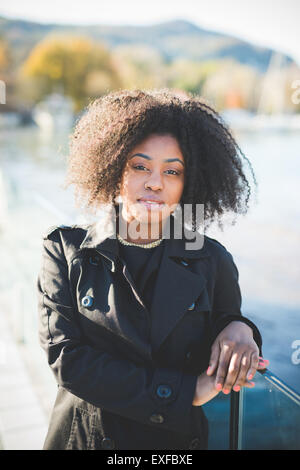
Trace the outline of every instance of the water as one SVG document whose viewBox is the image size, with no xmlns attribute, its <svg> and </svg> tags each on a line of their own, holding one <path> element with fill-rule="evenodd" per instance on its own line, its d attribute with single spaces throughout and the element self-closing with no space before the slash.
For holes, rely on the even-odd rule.
<svg viewBox="0 0 300 470">
<path fill-rule="evenodd" d="M 239 279 L 243 299 L 242 310 L 244 315 L 255 321 L 263 336 L 263 353 L 270 361 L 270 369 L 300 393 L 300 288 L 300 208 L 299 204 L 300 144 L 300 132 L 273 133 L 269 132 L 237 134 L 239 145 L 251 162 L 259 184 L 257 198 L 247 216 L 238 216 L 236 225 L 226 227 L 223 233 L 214 226 L 206 233 L 222 242 L 232 254 L 239 270 Z M 59 224 L 79 223 L 84 221 L 83 214 L 74 207 L 72 187 L 66 191 L 61 188 L 65 174 L 65 158 L 67 154 L 67 133 L 58 133 L 54 136 L 43 134 L 36 128 L 27 128 L 2 131 L 0 146 L 0 254 L 4 275 L 0 280 L 0 308 L 8 313 L 16 338 L 30 345 L 37 345 L 36 330 L 37 315 L 36 308 L 36 278 L 39 267 L 42 234 L 50 225 Z"/>
</svg>

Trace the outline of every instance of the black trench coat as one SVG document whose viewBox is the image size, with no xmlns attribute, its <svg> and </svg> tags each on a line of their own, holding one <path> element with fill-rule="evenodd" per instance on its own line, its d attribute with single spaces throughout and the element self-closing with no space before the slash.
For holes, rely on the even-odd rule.
<svg viewBox="0 0 300 470">
<path fill-rule="evenodd" d="M 114 225 L 109 213 L 106 220 L 84 226 L 60 227 L 53 228 L 44 236 L 41 267 L 38 280 L 39 338 L 57 382 L 58 390 L 45 443 L 43 449 L 151 449 L 201 449 L 207 446 L 208 430 L 207 421 L 201 407 L 192 406 L 197 376 L 207 368 L 211 345 L 216 336 L 230 321 L 238 319 L 247 323 L 253 328 L 255 341 L 261 346 L 261 336 L 253 323 L 241 316 L 241 296 L 238 281 L 238 272 L 231 255 L 219 242 L 205 235 L 202 249 L 187 250 L 184 239 L 164 240 L 165 245 L 153 295 L 151 312 L 146 308 L 127 269 L 118 259 Z"/>
</svg>

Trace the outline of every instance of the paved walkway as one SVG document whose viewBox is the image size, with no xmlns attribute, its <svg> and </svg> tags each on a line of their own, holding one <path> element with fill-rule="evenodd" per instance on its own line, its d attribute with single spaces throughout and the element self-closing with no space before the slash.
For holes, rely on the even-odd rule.
<svg viewBox="0 0 300 470">
<path fill-rule="evenodd" d="M 48 425 L 49 413 L 54 395 L 54 390 L 55 386 L 54 379 L 49 388 L 48 393 L 44 393 L 47 387 L 41 378 L 35 375 L 34 367 L 28 367 L 28 363 L 36 363 L 32 356 L 24 347 L 17 345 L 13 338 L 10 328 L 4 314 L 0 311 L 0 449 L 5 450 L 38 450 L 42 449 Z M 45 359 L 43 369 L 47 369 L 47 363 Z"/>
</svg>

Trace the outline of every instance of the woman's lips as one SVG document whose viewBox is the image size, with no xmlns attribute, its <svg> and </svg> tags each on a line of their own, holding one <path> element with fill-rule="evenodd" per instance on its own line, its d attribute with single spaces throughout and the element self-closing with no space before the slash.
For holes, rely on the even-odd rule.
<svg viewBox="0 0 300 470">
<path fill-rule="evenodd" d="M 138 200 L 138 202 L 148 209 L 152 210 L 155 209 L 161 209 L 165 204 L 161 202 L 142 200 Z"/>
</svg>

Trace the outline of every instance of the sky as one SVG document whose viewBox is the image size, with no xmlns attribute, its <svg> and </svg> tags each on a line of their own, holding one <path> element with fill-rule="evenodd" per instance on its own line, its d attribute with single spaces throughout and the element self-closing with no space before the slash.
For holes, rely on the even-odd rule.
<svg viewBox="0 0 300 470">
<path fill-rule="evenodd" d="M 181 19 L 189 21 L 203 28 L 229 34 L 251 42 L 259 46 L 264 46 L 273 48 L 289 55 L 300 64 L 300 0 L 148 0 L 76 0 L 52 0 L 48 2 L 37 0 L 11 0 L 0 7 L 0 15 L 11 18 L 25 19 L 38 22 L 47 23 L 87 24 L 126 25 L 148 25 Z"/>
</svg>

